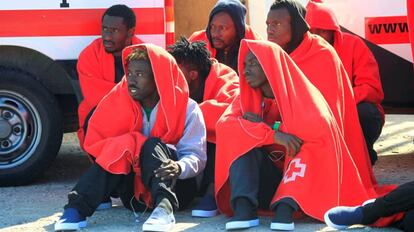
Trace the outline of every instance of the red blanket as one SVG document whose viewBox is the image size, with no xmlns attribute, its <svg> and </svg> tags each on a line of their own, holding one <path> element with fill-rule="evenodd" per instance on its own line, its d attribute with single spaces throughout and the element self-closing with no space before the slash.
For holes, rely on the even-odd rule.
<svg viewBox="0 0 414 232">
<path fill-rule="evenodd" d="M 239 55 L 240 95 L 228 108 L 217 124 L 216 191 L 216 199 L 220 210 L 227 215 L 233 215 L 230 206 L 230 192 L 228 180 L 230 166 L 234 160 L 254 148 L 273 143 L 274 131 L 264 123 L 252 123 L 242 118 L 243 113 L 252 112 L 261 115 L 265 118 L 274 117 L 262 109 L 262 96 L 259 90 L 253 89 L 246 83 L 243 73 L 243 62 L 248 50 L 252 51 L 258 59 L 271 85 L 275 98 L 275 104 L 278 108 L 282 120 L 281 131 L 296 135 L 304 141 L 300 151 L 294 159 L 286 158 L 284 177 L 273 198 L 272 203 L 284 197 L 290 197 L 296 200 L 306 214 L 322 221 L 324 212 L 332 207 L 339 205 L 357 205 L 365 200 L 378 196 L 375 192 L 365 186 L 342 135 L 342 130 L 339 126 L 328 104 L 320 93 L 284 51 L 277 45 L 269 42 L 261 41 L 242 40 Z"/>
<path fill-rule="evenodd" d="M 208 142 L 215 143 L 216 139 L 215 130 L 216 123 L 228 106 L 233 100 L 238 93 L 238 86 L 239 79 L 236 72 L 232 69 L 225 65 L 217 62 L 217 60 L 213 59 L 213 63 L 209 74 L 206 80 L 204 90 L 203 102 L 199 105 L 204 117 L 205 122 L 207 131 L 207 138 Z"/>
<path fill-rule="evenodd" d="M 384 95 L 382 88 L 378 66 L 374 56 L 364 42 L 358 36 L 342 32 L 334 14 L 324 3 L 315 3 L 314 1 L 310 1 L 307 6 L 306 20 L 311 28 L 317 28 L 335 31 L 334 36 L 334 47 L 338 54 L 344 66 L 352 85 L 355 99 L 357 104 L 363 101 L 369 102 L 375 104 L 378 109 L 381 113 L 384 121 L 384 111 L 381 105 Z"/>
<path fill-rule="evenodd" d="M 215 57 L 216 55 L 216 49 L 212 48 L 212 47 L 209 41 L 205 30 L 200 30 L 202 31 L 197 31 L 192 34 L 189 38 L 189 39 L 191 42 L 198 41 L 203 41 L 207 44 L 207 48 L 210 52 L 211 53 L 211 57 Z M 258 40 L 262 37 L 255 32 L 254 32 L 250 26 L 246 25 L 245 32 L 245 38 L 247 39 Z"/>
<path fill-rule="evenodd" d="M 373 188 L 373 183 L 376 184 L 376 180 L 373 173 L 362 130 L 360 126 L 357 110 L 350 83 L 345 70 L 340 60 L 335 51 L 328 43 L 318 36 L 311 34 L 307 31 L 302 42 L 290 55 L 292 59 L 303 72 L 309 80 L 321 93 L 324 97 L 333 113 L 350 152 L 359 170 L 362 180 L 367 188 Z"/>
<path fill-rule="evenodd" d="M 115 75 L 114 58 L 112 54 L 105 52 L 105 51 L 101 37 L 94 40 L 91 44 L 82 51 L 78 60 L 77 67 L 81 89 L 84 98 L 80 104 L 78 110 L 79 127 L 78 136 L 81 147 L 83 146 L 84 138 L 84 132 L 83 128 L 85 119 L 89 113 L 100 101 L 117 83 L 114 83 Z M 133 37 L 132 44 L 138 44 L 143 42 L 137 38 L 137 37 Z"/>
<path fill-rule="evenodd" d="M 136 175 L 135 180 L 135 196 L 144 200 L 150 207 L 150 194 L 145 189 L 141 181 L 139 162 L 139 158 L 141 147 L 147 138 L 141 133 L 142 123 L 142 113 L 140 104 L 132 99 L 129 94 L 126 79 L 125 77 L 109 94 L 104 97 L 97 107 L 89 122 L 88 132 L 86 136 L 84 146 L 86 151 L 96 158 L 96 162 L 108 172 L 116 174 L 129 174 L 132 166 Z M 126 57 L 134 48 L 143 47 L 147 49 L 151 64 L 160 99 L 155 124 L 151 131 L 151 137 L 156 137 L 161 139 L 165 143 L 176 144 L 183 134 L 188 98 L 188 86 L 182 73 L 179 69 L 173 57 L 163 49 L 154 45 L 148 44 L 142 44 L 125 48 L 123 52 L 123 62 Z M 127 74 L 127 69 L 124 63 L 125 74 Z"/>
<path fill-rule="evenodd" d="M 414 58 L 414 2 L 411 0 L 407 0 L 407 14 L 409 30 L 409 36 L 411 44 L 412 55 Z"/>
</svg>

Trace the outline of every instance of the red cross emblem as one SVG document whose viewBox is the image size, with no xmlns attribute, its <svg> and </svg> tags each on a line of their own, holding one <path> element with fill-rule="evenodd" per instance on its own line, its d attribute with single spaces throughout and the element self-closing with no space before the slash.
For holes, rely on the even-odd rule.
<svg viewBox="0 0 414 232">
<path fill-rule="evenodd" d="M 286 183 L 297 180 L 296 179 L 296 177 L 304 177 L 306 169 L 306 164 L 300 163 L 300 158 L 296 158 L 298 159 L 293 159 L 289 164 L 287 171 L 285 173 L 283 180 L 284 183 Z"/>
</svg>

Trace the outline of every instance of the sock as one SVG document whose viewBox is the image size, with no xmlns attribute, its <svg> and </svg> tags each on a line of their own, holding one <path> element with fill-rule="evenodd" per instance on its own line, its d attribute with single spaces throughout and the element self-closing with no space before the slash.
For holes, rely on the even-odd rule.
<svg viewBox="0 0 414 232">
<path fill-rule="evenodd" d="M 257 214 L 256 209 L 249 199 L 245 197 L 240 197 L 236 199 L 235 200 L 235 207 L 233 221 L 239 221 L 252 220 L 257 219 Z"/>
<path fill-rule="evenodd" d="M 157 199 L 156 203 L 156 207 L 160 207 L 162 208 L 169 214 L 173 213 L 173 208 L 170 202 L 167 198 L 160 196 L 158 196 Z"/>
<path fill-rule="evenodd" d="M 292 223 L 293 221 L 293 214 L 295 210 L 295 209 L 288 204 L 282 202 L 278 204 L 275 209 L 275 214 L 272 220 L 272 222 L 281 223 Z"/>
</svg>

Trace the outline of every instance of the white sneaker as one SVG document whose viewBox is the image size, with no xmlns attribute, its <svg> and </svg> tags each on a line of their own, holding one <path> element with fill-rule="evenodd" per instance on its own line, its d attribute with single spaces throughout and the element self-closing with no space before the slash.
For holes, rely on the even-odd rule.
<svg viewBox="0 0 414 232">
<path fill-rule="evenodd" d="M 235 221 L 231 221 L 226 223 L 225 226 L 226 230 L 234 230 L 245 229 L 257 226 L 259 225 L 259 219 L 251 219 L 253 220 Z"/>
<path fill-rule="evenodd" d="M 293 222 L 291 223 L 284 223 L 272 222 L 270 226 L 271 231 L 272 230 L 289 231 L 293 231 L 295 227 L 294 228 L 294 224 Z"/>
<path fill-rule="evenodd" d="M 168 214 L 164 209 L 160 207 L 156 207 L 153 211 L 150 216 L 145 222 L 142 227 L 143 231 L 167 231 L 172 230 L 175 224 L 175 219 L 173 213 Z"/>
</svg>

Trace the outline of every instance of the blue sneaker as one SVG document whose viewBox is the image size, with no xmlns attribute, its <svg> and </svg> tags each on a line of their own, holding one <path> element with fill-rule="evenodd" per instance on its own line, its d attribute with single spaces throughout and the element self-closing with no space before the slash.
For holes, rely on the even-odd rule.
<svg viewBox="0 0 414 232">
<path fill-rule="evenodd" d="M 86 227 L 87 223 L 86 221 L 86 217 L 81 216 L 77 210 L 73 208 L 68 208 L 64 210 L 63 214 L 59 220 L 55 223 L 54 227 L 55 231 L 76 230 Z"/>
<path fill-rule="evenodd" d="M 216 202 L 214 196 L 207 194 L 202 198 L 194 208 L 192 211 L 192 216 L 195 217 L 205 217 L 203 218 L 213 217 L 219 214 L 219 213 Z"/>
<path fill-rule="evenodd" d="M 109 198 L 104 200 L 96 209 L 97 211 L 102 210 L 104 210 L 112 208 L 112 202 L 110 196 Z"/>
<path fill-rule="evenodd" d="M 324 216 L 325 223 L 330 227 L 337 229 L 344 229 L 352 225 L 358 224 L 362 224 L 363 214 L 362 207 L 360 206 L 353 207 L 337 206 L 327 211 Z"/>
</svg>

